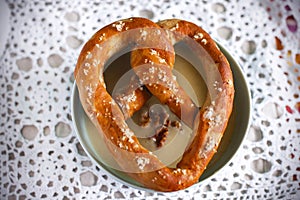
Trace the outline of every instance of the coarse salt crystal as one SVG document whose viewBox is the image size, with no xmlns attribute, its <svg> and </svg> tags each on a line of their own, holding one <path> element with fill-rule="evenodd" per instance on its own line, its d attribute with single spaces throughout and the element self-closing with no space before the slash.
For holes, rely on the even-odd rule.
<svg viewBox="0 0 300 200">
<path fill-rule="evenodd" d="M 179 24 L 177 22 L 176 25 L 169 30 L 173 31 L 179 28 Z"/>
<path fill-rule="evenodd" d="M 204 118 L 207 119 L 211 120 L 213 116 L 214 112 L 213 107 L 209 106 L 211 107 L 208 107 L 208 108 L 204 114 Z"/>
<path fill-rule="evenodd" d="M 83 71 L 85 75 L 88 75 L 89 70 L 88 69 L 84 69 Z"/>
<path fill-rule="evenodd" d="M 204 148 L 205 153 L 206 152 L 212 150 L 212 149 L 215 145 L 216 143 L 214 139 L 212 138 L 214 137 L 208 136 L 206 140 L 206 141 Z"/>
<path fill-rule="evenodd" d="M 92 55 L 90 51 L 88 51 L 86 57 L 86 59 L 88 59 L 92 58 Z"/>
<path fill-rule="evenodd" d="M 94 59 L 93 62 L 93 66 L 95 67 L 99 65 L 100 63 L 101 62 L 97 59 Z"/>
<path fill-rule="evenodd" d="M 162 63 L 166 63 L 166 60 L 160 57 L 159 58 L 159 62 Z"/>
<path fill-rule="evenodd" d="M 125 23 L 121 21 L 118 22 L 114 24 L 111 25 L 117 29 L 117 31 L 122 31 L 123 27 L 124 27 Z"/>
<path fill-rule="evenodd" d="M 103 48 L 99 45 L 101 44 L 97 44 L 95 45 L 98 49 L 102 49 Z"/>
<path fill-rule="evenodd" d="M 104 39 L 106 34 L 104 32 L 99 38 L 100 42 L 101 41 Z"/>
<path fill-rule="evenodd" d="M 133 134 L 134 135 L 132 131 L 129 131 L 131 130 L 127 128 L 122 130 L 124 134 L 124 136 L 126 136 L 131 144 L 132 143 L 135 141 L 132 139 Z"/>
<path fill-rule="evenodd" d="M 142 39 L 145 40 L 147 35 L 147 31 L 143 30 L 140 30 L 141 36 Z"/>
<path fill-rule="evenodd" d="M 153 49 L 150 49 L 150 54 L 152 55 L 156 55 L 157 53 L 157 51 Z"/>
<path fill-rule="evenodd" d="M 138 157 L 137 155 L 136 160 L 137 164 L 140 170 L 144 170 L 144 167 L 148 164 L 150 163 L 150 159 L 148 158 L 142 157 Z"/>
<path fill-rule="evenodd" d="M 201 41 L 205 46 L 207 44 L 207 40 L 206 39 L 202 39 Z"/>
<path fill-rule="evenodd" d="M 203 34 L 202 33 L 198 33 L 194 35 L 195 40 L 196 39 L 200 39 L 198 38 L 202 39 L 203 38 Z"/>
<path fill-rule="evenodd" d="M 155 68 L 154 67 L 150 67 L 149 69 L 149 73 L 154 73 L 155 72 Z"/>
</svg>

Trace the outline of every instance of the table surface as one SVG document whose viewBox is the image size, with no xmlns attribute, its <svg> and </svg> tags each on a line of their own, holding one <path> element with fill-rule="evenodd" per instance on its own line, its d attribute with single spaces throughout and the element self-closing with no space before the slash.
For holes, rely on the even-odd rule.
<svg viewBox="0 0 300 200">
<path fill-rule="evenodd" d="M 223 1 L 219 0 L 207 1 L 153 1 L 106 1 L 102 2 L 86 1 L 19 1 L 7 0 L 0 3 L 1 32 L 0 43 L 0 156 L 0 199 L 114 199 L 118 198 L 157 199 L 223 199 L 300 199 L 300 193 L 300 67 L 300 1 L 294 0 L 277 1 L 273 0 L 259 1 Z M 154 21 L 171 18 L 178 18 L 191 21 L 201 26 L 232 53 L 240 64 L 250 87 L 252 104 L 251 126 L 242 145 L 232 160 L 221 170 L 206 181 L 191 188 L 171 194 L 152 193 L 128 187 L 116 181 L 89 159 L 76 136 L 71 116 L 71 94 L 74 81 L 73 72 L 79 53 L 84 44 L 96 30 L 114 21 L 134 16 L 146 17 Z"/>
</svg>

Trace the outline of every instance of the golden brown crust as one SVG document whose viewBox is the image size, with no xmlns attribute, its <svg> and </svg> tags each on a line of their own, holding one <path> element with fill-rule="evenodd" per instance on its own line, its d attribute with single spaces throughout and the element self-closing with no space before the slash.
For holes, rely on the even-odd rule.
<svg viewBox="0 0 300 200">
<path fill-rule="evenodd" d="M 199 27 L 189 22 L 181 20 L 164 20 L 156 24 L 147 19 L 139 18 L 132 18 L 113 23 L 98 31 L 85 45 L 79 57 L 75 72 L 76 83 L 79 89 L 81 102 L 88 115 L 103 136 L 113 156 L 123 170 L 129 175 L 147 187 L 159 191 L 174 191 L 186 188 L 196 183 L 216 151 L 227 124 L 232 108 L 234 92 L 232 75 L 228 62 L 209 35 Z M 216 64 L 220 79 L 218 79 L 215 71 L 206 66 L 207 82 L 216 85 L 215 95 L 213 101 L 208 96 L 205 105 L 198 111 L 193 105 L 187 115 L 192 116 L 188 123 L 194 124 L 195 137 L 189 148 L 185 153 L 175 169 L 166 167 L 150 152 L 141 145 L 134 134 L 125 122 L 124 114 L 107 91 L 103 77 L 104 64 L 111 55 L 119 51 L 130 43 L 134 43 L 137 48 L 132 54 L 132 65 L 136 73 L 151 92 L 170 107 L 176 108 L 179 101 L 175 98 L 181 95 L 185 102 L 193 103 L 172 77 L 172 68 L 174 60 L 173 44 L 180 41 L 182 37 L 177 37 L 178 33 L 189 36 L 206 50 Z M 164 82 L 154 85 L 160 79 L 154 76 L 151 84 L 145 80 L 149 77 L 149 69 L 157 73 L 163 73 L 175 86 L 164 86 Z M 140 29 L 136 35 L 122 34 L 135 29 Z M 140 93 L 142 102 L 134 101 L 139 106 L 147 99 Z M 153 53 L 154 43 L 161 45 Z M 183 113 L 182 110 L 173 109 L 173 112 Z M 170 90 L 170 95 L 164 96 L 166 90 Z M 149 32 L 147 28 L 154 28 Z M 145 63 L 145 59 L 152 61 Z M 168 34 L 164 32 L 170 30 Z M 177 92 L 173 92 L 175 87 Z"/>
<path fill-rule="evenodd" d="M 218 112 L 221 110 L 226 111 L 223 117 L 225 119 L 223 124 L 220 128 L 219 132 L 223 134 L 226 128 L 228 120 L 231 114 L 233 104 L 234 92 L 233 78 L 230 66 L 226 58 L 219 49 L 216 44 L 210 36 L 200 27 L 190 22 L 182 20 L 174 19 L 169 20 L 164 20 L 156 23 L 163 28 L 169 29 L 181 35 L 186 35 L 193 39 L 205 49 L 209 54 L 215 63 L 218 67 L 218 71 L 222 80 L 217 89 L 222 90 L 218 95 L 213 103 L 214 105 L 210 105 L 202 108 L 200 115 L 200 121 L 198 131 L 199 133 L 199 137 L 196 136 L 193 142 L 187 152 L 178 166 L 184 166 L 189 165 L 191 161 L 194 162 L 193 153 L 187 153 L 194 151 L 198 147 L 194 147 L 202 144 L 205 136 L 207 135 L 207 127 L 205 127 L 209 120 L 204 115 L 207 110 L 210 106 L 213 106 L 215 111 Z M 215 152 L 212 151 L 208 154 L 206 159 L 202 161 L 202 165 L 206 166 L 212 156 Z M 208 85 L 210 81 L 212 83 L 216 80 L 212 79 L 213 80 L 207 80 Z M 215 150 L 218 148 L 219 142 L 216 142 Z M 209 79 L 211 74 L 207 74 Z M 210 101 L 208 96 L 206 101 Z"/>
<path fill-rule="evenodd" d="M 147 89 L 139 83 L 139 80 L 137 76 L 134 77 L 130 79 L 128 86 L 124 90 L 124 92 L 116 92 L 113 96 L 113 98 L 119 106 L 123 113 L 125 118 L 126 119 L 131 118 L 134 113 L 142 108 L 144 104 L 148 101 L 151 96 L 151 95 Z"/>
</svg>

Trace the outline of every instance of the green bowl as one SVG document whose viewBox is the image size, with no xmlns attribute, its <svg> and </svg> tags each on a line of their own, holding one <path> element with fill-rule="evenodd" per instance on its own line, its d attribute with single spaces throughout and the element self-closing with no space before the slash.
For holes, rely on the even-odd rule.
<svg viewBox="0 0 300 200">
<path fill-rule="evenodd" d="M 251 101 L 249 89 L 246 81 L 240 66 L 227 50 L 218 43 L 217 43 L 220 49 L 227 58 L 230 64 L 233 73 L 235 89 L 235 94 L 233 111 L 229 121 L 228 126 L 219 146 L 218 150 L 202 175 L 199 180 L 195 185 L 202 183 L 210 178 L 222 168 L 226 166 L 237 152 L 241 145 L 248 130 L 251 113 Z M 147 191 L 152 192 L 154 191 L 146 188 L 128 176 L 123 172 L 110 167 L 105 164 L 107 159 L 114 163 L 109 152 L 105 147 L 105 143 L 100 138 L 99 134 L 94 126 L 85 113 L 81 104 L 76 83 L 74 83 L 72 97 L 72 118 L 77 136 L 83 148 L 92 161 L 110 176 L 114 179 L 128 186 Z"/>
</svg>

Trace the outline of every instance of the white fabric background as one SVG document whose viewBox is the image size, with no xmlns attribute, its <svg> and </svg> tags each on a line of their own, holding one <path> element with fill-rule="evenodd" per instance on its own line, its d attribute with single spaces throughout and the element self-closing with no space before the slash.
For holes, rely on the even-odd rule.
<svg viewBox="0 0 300 200">
<path fill-rule="evenodd" d="M 151 1 L 81 1 L 77 0 L 47 1 L 18 1 L 9 0 L 1 3 L 0 90 L 0 199 L 114 199 L 118 198 L 161 199 L 300 199 L 300 96 L 300 61 L 295 59 L 300 53 L 300 1 L 268 1 L 224 1 L 220 0 L 206 1 Z M 238 60 L 241 65 L 251 89 L 253 112 L 250 129 L 241 148 L 231 162 L 218 173 L 204 183 L 180 192 L 169 194 L 150 193 L 127 187 L 117 182 L 92 163 L 81 148 L 72 125 L 70 99 L 73 81 L 73 72 L 77 57 L 83 45 L 95 31 L 107 24 L 125 17 L 140 16 L 147 17 L 155 21 L 174 17 L 189 20 L 201 26 L 230 51 Z M 276 49 L 275 36 L 282 41 L 283 49 Z M 296 31 L 289 31 L 287 24 L 293 23 L 298 25 Z M 2 15 L 5 11 L 9 15 L 7 21 Z"/>
</svg>

